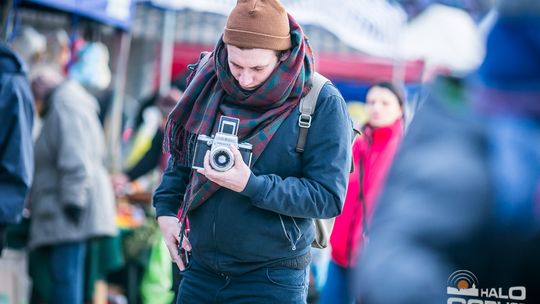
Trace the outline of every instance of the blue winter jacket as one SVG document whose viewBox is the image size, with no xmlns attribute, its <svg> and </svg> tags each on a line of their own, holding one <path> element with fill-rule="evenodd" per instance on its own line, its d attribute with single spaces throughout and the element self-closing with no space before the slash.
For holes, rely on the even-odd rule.
<svg viewBox="0 0 540 304">
<path fill-rule="evenodd" d="M 25 200 L 32 181 L 33 171 L 33 151 L 32 130 L 34 110 L 33 105 L 33 99 L 22 61 L 6 46 L 0 42 L 0 225 L 14 224 L 20 219 Z"/>
<path fill-rule="evenodd" d="M 313 218 L 329 218 L 340 214 L 344 200 L 351 161 L 351 148 L 352 124 L 343 98 L 333 85 L 327 83 L 321 91 L 308 135 L 304 153 L 295 152 L 299 132 L 298 121 L 300 113 L 297 107 L 282 124 L 253 167 L 247 186 L 241 194 L 222 187 L 203 204 L 188 213 L 190 228 L 189 240 L 192 246 L 192 258 L 207 268 L 223 275 L 237 275 L 262 267 L 274 264 L 305 267 L 309 261 L 310 246 L 314 238 Z M 154 195 L 154 205 L 158 216 L 176 216 L 191 172 L 191 168 L 175 167 L 170 162 Z"/>
</svg>

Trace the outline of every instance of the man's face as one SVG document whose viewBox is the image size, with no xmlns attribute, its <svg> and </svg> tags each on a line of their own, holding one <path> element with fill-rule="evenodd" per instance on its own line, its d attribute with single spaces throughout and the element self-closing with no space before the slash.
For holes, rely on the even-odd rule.
<svg viewBox="0 0 540 304">
<path fill-rule="evenodd" d="M 228 57 L 228 62 L 230 70 L 233 76 L 244 90 L 254 90 L 265 81 L 267 80 L 270 75 L 279 63 L 276 51 L 265 49 L 241 49 L 231 45 L 227 45 Z"/>
</svg>

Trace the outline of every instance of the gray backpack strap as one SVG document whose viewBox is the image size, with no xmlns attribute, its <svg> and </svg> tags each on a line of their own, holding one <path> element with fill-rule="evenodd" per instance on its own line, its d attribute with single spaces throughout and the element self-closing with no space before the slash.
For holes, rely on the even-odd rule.
<svg viewBox="0 0 540 304">
<path fill-rule="evenodd" d="M 199 65 L 198 63 L 198 67 L 200 67 L 204 66 L 209 59 L 212 53 L 210 52 L 206 52 L 200 60 Z"/>
<path fill-rule="evenodd" d="M 315 111 L 316 106 L 320 91 L 325 84 L 330 81 L 319 73 L 314 73 L 313 78 L 313 85 L 311 89 L 306 96 L 301 99 L 299 107 L 300 113 L 298 122 L 299 130 L 299 134 L 296 146 L 296 152 L 300 153 L 304 152 L 305 145 L 309 127 L 310 129 L 311 123 L 312 115 Z"/>
<path fill-rule="evenodd" d="M 196 69 L 197 70 L 196 72 L 200 70 L 200 67 L 203 67 L 208 61 L 212 53 L 210 52 L 205 51 L 200 53 L 198 62 L 192 64 L 188 64 L 188 69 L 192 71 Z"/>
</svg>

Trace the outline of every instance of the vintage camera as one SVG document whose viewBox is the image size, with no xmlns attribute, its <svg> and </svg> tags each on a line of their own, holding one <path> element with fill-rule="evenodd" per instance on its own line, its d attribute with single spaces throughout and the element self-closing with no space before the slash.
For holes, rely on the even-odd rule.
<svg viewBox="0 0 540 304">
<path fill-rule="evenodd" d="M 210 151 L 210 164 L 213 169 L 217 171 L 223 172 L 227 171 L 234 166 L 234 155 L 230 149 L 230 145 L 236 146 L 239 150 L 242 156 L 243 161 L 249 166 L 251 165 L 252 153 L 252 145 L 248 143 L 238 143 L 238 138 L 237 136 L 240 119 L 226 116 L 221 116 L 217 133 L 211 137 L 204 135 L 198 135 L 193 158 L 192 168 L 196 169 L 204 167 L 204 158 L 207 151 Z"/>
</svg>

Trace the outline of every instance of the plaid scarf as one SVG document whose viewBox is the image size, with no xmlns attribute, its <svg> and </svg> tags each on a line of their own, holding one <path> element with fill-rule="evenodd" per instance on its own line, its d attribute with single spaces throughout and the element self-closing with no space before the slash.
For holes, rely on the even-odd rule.
<svg viewBox="0 0 540 304">
<path fill-rule="evenodd" d="M 164 144 L 165 150 L 171 153 L 175 164 L 190 167 L 197 138 L 201 134 L 212 135 L 217 131 L 219 119 L 222 115 L 240 118 L 238 133 L 239 142 L 248 142 L 253 145 L 252 152 L 252 163 L 255 163 L 282 123 L 311 87 L 311 82 L 314 65 L 311 48 L 302 30 L 293 18 L 289 15 L 292 44 L 291 54 L 279 63 L 267 80 L 253 91 L 243 90 L 232 75 L 228 67 L 226 47 L 221 38 L 205 64 L 192 73 L 190 83 L 183 96 L 168 118 Z M 192 171 L 190 182 L 185 193 L 183 211 L 195 209 L 203 203 L 221 187 L 211 182 L 202 175 Z"/>
</svg>

